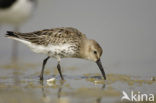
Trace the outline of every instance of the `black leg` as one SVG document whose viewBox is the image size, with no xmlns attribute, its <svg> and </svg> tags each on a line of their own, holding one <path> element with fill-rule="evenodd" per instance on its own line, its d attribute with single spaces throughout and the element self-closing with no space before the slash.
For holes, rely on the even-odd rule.
<svg viewBox="0 0 156 103">
<path fill-rule="evenodd" d="M 40 80 L 43 80 L 43 76 L 45 65 L 47 61 L 50 57 L 48 56 L 47 58 L 43 60 L 42 68 L 40 76 Z"/>
<path fill-rule="evenodd" d="M 58 62 L 57 68 L 61 77 L 62 80 L 64 80 L 63 76 L 62 76 L 60 63 Z"/>
</svg>

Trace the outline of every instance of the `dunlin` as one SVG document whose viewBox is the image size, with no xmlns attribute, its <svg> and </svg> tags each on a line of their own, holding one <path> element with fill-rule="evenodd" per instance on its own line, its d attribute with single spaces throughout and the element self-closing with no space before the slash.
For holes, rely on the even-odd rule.
<svg viewBox="0 0 156 103">
<path fill-rule="evenodd" d="M 12 25 L 14 27 L 14 31 L 19 31 L 19 27 L 30 18 L 36 6 L 37 2 L 37 0 L 0 0 L 0 25 L 7 24 Z M 12 57 L 12 59 L 16 60 L 14 59 L 17 59 L 17 44 L 14 40 L 13 44 Z"/>
<path fill-rule="evenodd" d="M 94 40 L 88 39 L 87 38 L 84 34 L 77 30 L 77 29 L 69 27 L 64 27 L 60 28 L 56 28 L 37 31 L 29 33 L 23 33 L 8 31 L 6 35 L 6 36 L 10 38 L 21 42 L 25 44 L 29 47 L 35 52 L 38 53 L 42 53 L 48 56 L 43 61 L 42 68 L 40 76 L 40 80 L 43 80 L 44 67 L 45 67 L 47 60 L 51 57 L 56 58 L 58 62 L 57 68 L 61 77 L 62 80 L 64 80 L 63 76 L 61 72 L 61 68 L 60 63 L 61 58 L 80 58 L 90 60 L 96 62 L 105 80 L 106 80 L 106 78 L 104 70 L 101 63 L 100 58 L 102 54 L 102 50 L 103 51 L 99 44 Z"/>
</svg>

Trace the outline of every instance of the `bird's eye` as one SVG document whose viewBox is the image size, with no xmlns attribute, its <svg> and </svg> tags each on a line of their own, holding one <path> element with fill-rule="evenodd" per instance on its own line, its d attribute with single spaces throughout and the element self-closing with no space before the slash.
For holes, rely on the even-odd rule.
<svg viewBox="0 0 156 103">
<path fill-rule="evenodd" d="M 94 54 L 97 54 L 97 51 L 94 51 Z"/>
</svg>

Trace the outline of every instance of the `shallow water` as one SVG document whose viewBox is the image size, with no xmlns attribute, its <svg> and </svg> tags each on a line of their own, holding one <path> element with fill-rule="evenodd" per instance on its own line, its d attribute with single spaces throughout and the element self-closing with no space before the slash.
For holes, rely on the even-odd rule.
<svg viewBox="0 0 156 103">
<path fill-rule="evenodd" d="M 108 103 L 121 102 L 122 91 L 130 92 L 132 90 L 136 92 L 139 91 L 143 93 L 152 93 L 156 94 L 156 89 L 155 91 L 156 84 L 155 80 L 150 80 L 150 78 L 148 78 L 137 76 L 130 75 L 116 74 L 107 74 L 107 79 L 106 81 L 102 80 L 101 75 L 102 74 L 94 73 L 83 73 L 76 75 L 72 75 L 67 72 L 78 72 L 78 68 L 70 67 L 63 68 L 65 69 L 64 74 L 65 81 L 61 81 L 58 73 L 56 67 L 55 69 L 54 67 L 52 72 L 51 69 L 46 68 L 45 71 L 44 78 L 44 82 L 40 82 L 38 77 L 40 73 L 40 64 L 24 63 L 20 63 L 14 64 L 8 63 L 10 64 L 1 65 L 0 68 L 1 69 L 0 76 L 0 103 L 32 103 L 36 102 L 41 103 L 92 103 L 101 103 L 106 102 Z M 56 78 L 56 82 L 50 84 L 47 84 L 46 80 L 51 78 Z"/>
</svg>

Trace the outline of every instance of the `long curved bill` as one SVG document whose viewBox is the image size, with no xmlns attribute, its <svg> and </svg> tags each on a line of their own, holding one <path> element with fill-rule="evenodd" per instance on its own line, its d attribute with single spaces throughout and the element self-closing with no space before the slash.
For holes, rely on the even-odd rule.
<svg viewBox="0 0 156 103">
<path fill-rule="evenodd" d="M 97 64 L 102 74 L 104 79 L 106 80 L 106 76 L 104 70 L 100 59 L 96 61 Z"/>
</svg>

